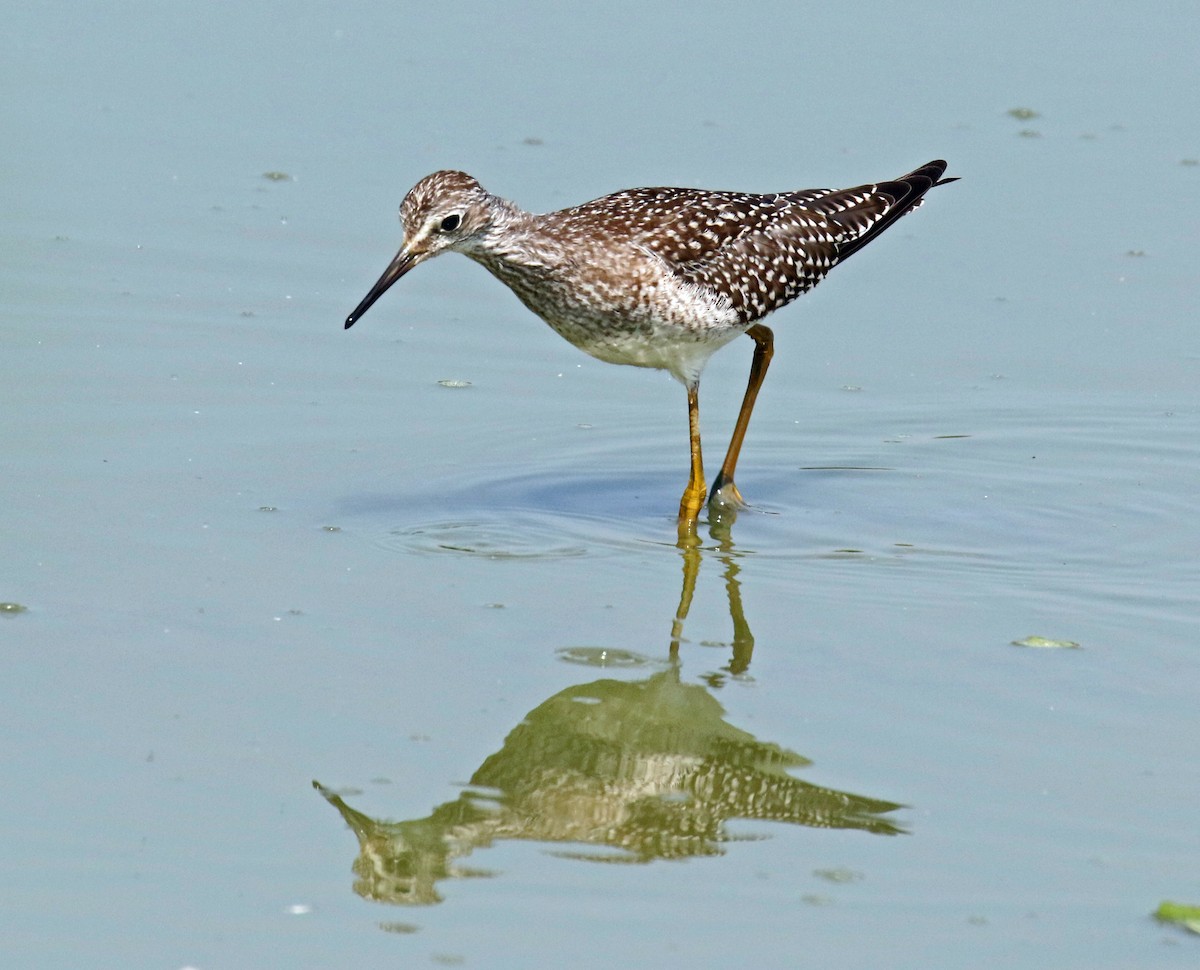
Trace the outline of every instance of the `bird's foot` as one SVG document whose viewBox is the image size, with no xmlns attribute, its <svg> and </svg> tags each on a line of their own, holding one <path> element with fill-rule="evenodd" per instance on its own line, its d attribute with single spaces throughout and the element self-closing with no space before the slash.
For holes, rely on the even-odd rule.
<svg viewBox="0 0 1200 970">
<path fill-rule="evenodd" d="M 708 501 L 708 506 L 710 519 L 732 521 L 736 516 L 738 511 L 746 507 L 746 503 L 733 480 L 726 482 L 719 478 L 714 483 Z"/>
<path fill-rule="evenodd" d="M 678 519 L 681 529 L 688 527 L 694 528 L 700 511 L 704 506 L 706 492 L 702 481 L 698 487 L 694 483 L 690 483 L 681 500 Z"/>
</svg>

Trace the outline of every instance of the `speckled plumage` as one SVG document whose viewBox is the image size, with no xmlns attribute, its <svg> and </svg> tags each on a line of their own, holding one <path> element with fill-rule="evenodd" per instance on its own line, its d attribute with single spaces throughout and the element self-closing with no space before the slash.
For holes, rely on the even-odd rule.
<svg viewBox="0 0 1200 970">
<path fill-rule="evenodd" d="M 458 171 L 438 171 L 417 182 L 399 208 L 405 243 L 390 266 L 345 323 L 349 328 L 390 285 L 419 263 L 444 251 L 458 251 L 482 264 L 563 337 L 592 356 L 608 362 L 665 369 L 688 388 L 691 404 L 703 368 L 713 352 L 751 328 L 760 352 L 770 360 L 770 331 L 757 322 L 817 284 L 831 269 L 918 205 L 929 188 L 944 183 L 945 161 L 929 163 L 898 179 L 841 190 L 815 189 L 784 193 L 762 194 L 671 188 L 633 188 L 548 214 L 535 215 L 487 192 L 473 177 Z M 698 461 L 698 431 L 693 430 L 693 467 Z M 733 462 L 726 458 L 731 485 Z M 748 391 L 746 417 L 754 396 Z"/>
</svg>

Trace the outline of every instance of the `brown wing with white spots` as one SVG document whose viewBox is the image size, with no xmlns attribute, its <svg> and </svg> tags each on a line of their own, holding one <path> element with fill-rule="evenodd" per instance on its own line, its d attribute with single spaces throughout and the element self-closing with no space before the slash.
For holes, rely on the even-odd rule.
<svg viewBox="0 0 1200 970">
<path fill-rule="evenodd" d="M 842 190 L 814 189 L 790 193 L 763 195 L 671 189 L 641 189 L 617 194 L 603 200 L 605 214 L 615 214 L 614 200 L 626 216 L 624 229 L 644 246 L 663 258 L 680 278 L 726 296 L 745 323 L 757 320 L 815 286 L 834 265 L 861 248 L 903 215 L 919 205 L 923 195 L 941 180 L 946 164 L 937 160 L 897 180 Z M 578 208 L 585 212 L 592 204 Z"/>
<path fill-rule="evenodd" d="M 826 214 L 812 207 L 836 193 L 820 196 L 808 191 L 803 202 L 789 195 L 765 196 L 756 208 L 753 220 L 743 225 L 741 233 L 696 259 L 680 261 L 675 268 L 676 275 L 687 281 L 727 297 L 743 322 L 751 322 L 784 305 L 818 283 L 837 260 L 837 249 L 848 233 Z"/>
<path fill-rule="evenodd" d="M 715 289 L 728 297 L 744 322 L 752 322 L 781 307 L 816 285 L 838 263 L 871 241 L 903 215 L 916 207 L 929 189 L 938 183 L 946 164 L 938 160 L 896 180 L 842 190 L 812 190 L 778 196 L 782 208 L 772 221 L 740 236 L 702 260 L 678 266 L 677 272 L 689 281 Z"/>
<path fill-rule="evenodd" d="M 780 196 L 662 187 L 624 190 L 563 211 L 564 223 L 609 239 L 624 239 L 650 249 L 672 266 L 710 256 L 739 236 L 756 229 L 765 230 L 780 208 L 772 202 Z"/>
</svg>

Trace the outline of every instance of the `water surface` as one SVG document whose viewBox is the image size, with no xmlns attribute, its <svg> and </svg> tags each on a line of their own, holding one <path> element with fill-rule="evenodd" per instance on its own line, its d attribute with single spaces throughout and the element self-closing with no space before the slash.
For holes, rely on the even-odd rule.
<svg viewBox="0 0 1200 970">
<path fill-rule="evenodd" d="M 1149 917 L 1162 898 L 1196 903 L 1198 428 L 1195 251 L 1200 148 L 1189 120 L 1198 74 L 1185 3 L 1070 12 L 1010 1 L 978 12 L 935 2 L 894 9 L 562 7 L 244 4 L 187 17 L 171 6 L 110 2 L 32 7 L 8 17 L 3 321 L 4 482 L 0 600 L 26 607 L 1 614 L 6 866 L 0 897 L 6 953 L 15 966 L 224 967 L 411 965 L 1046 967 L 1194 966 L 1197 940 Z M 957 181 L 773 322 L 778 349 L 738 471 L 751 510 L 679 547 L 672 516 L 687 474 L 685 396 L 666 376 L 593 362 L 560 340 L 478 267 L 451 257 L 413 272 L 347 334 L 340 325 L 399 244 L 394 210 L 407 187 L 432 169 L 459 166 L 530 209 L 547 210 L 641 183 L 770 190 L 888 178 L 945 156 Z M 712 361 L 701 398 L 710 473 L 734 418 L 752 348 L 737 342 Z M 1014 647 L 1029 636 L 1080 648 Z"/>
</svg>

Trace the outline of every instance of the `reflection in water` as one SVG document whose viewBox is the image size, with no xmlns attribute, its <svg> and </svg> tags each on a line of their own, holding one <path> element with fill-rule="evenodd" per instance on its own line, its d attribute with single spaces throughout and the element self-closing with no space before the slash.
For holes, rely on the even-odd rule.
<svg viewBox="0 0 1200 970">
<path fill-rule="evenodd" d="M 807 759 L 732 726 L 723 719 L 723 709 L 706 686 L 681 683 L 677 664 L 668 669 L 641 681 L 600 680 L 561 691 L 529 713 L 470 779 L 471 788 L 422 819 L 394 822 L 375 820 L 349 807 L 337 794 L 314 782 L 321 794 L 339 811 L 359 839 L 355 891 L 366 898 L 398 904 L 429 904 L 442 900 L 436 884 L 445 878 L 487 875 L 457 861 L 501 838 L 591 846 L 569 852 L 573 858 L 611 862 L 641 862 L 722 854 L 729 819 L 767 820 L 816 827 L 851 829 L 890 835 L 903 831 L 885 815 L 900 805 L 823 788 L 793 778 L 787 770 L 809 764 Z"/>
<path fill-rule="evenodd" d="M 715 542 L 716 556 L 723 565 L 728 606 L 733 626 L 732 657 L 726 669 L 733 675 L 745 673 L 749 666 L 754 646 L 754 638 L 745 617 L 742 605 L 738 559 L 731 536 L 731 526 L 737 511 L 727 508 L 723 518 L 710 513 L 710 534 Z M 691 606 L 701 563 L 703 543 L 696 531 L 695 523 L 680 523 L 677 546 L 683 558 L 683 579 L 680 599 L 672 626 L 670 646 L 670 656 L 677 657 L 683 637 L 683 626 Z"/>
</svg>

